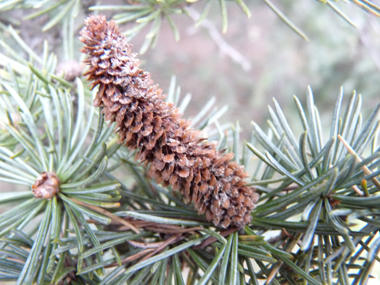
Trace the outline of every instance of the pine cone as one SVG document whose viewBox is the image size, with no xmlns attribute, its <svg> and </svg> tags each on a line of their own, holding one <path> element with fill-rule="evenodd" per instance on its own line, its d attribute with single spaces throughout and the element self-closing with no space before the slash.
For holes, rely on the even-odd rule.
<svg viewBox="0 0 380 285">
<path fill-rule="evenodd" d="M 199 131 L 189 128 L 190 122 L 181 118 L 178 109 L 174 108 L 172 103 L 163 102 L 165 97 L 158 85 L 154 85 L 150 73 L 139 68 L 139 61 L 131 50 L 131 46 L 120 32 L 114 21 L 106 22 L 105 16 L 91 16 L 85 20 L 85 26 L 81 32 L 81 41 L 86 45 L 81 51 L 89 55 L 85 62 L 90 65 L 89 69 L 85 74 L 92 83 L 92 87 L 99 85 L 99 89 L 93 103 L 95 107 L 101 107 L 107 121 L 117 122 L 116 131 L 120 138 L 119 143 L 126 145 L 131 149 L 138 149 L 137 158 L 149 165 L 149 175 L 165 186 L 172 185 L 174 190 L 178 190 L 184 195 L 186 203 L 193 202 L 199 214 L 206 214 L 207 221 L 212 221 L 214 225 L 224 228 L 231 226 L 242 227 L 250 222 L 251 218 L 250 214 L 258 200 L 258 195 L 254 188 L 246 186 L 244 179 L 247 175 L 242 166 L 230 160 L 234 157 L 232 153 L 224 154 L 216 150 L 216 144 L 206 142 L 200 135 Z"/>
</svg>

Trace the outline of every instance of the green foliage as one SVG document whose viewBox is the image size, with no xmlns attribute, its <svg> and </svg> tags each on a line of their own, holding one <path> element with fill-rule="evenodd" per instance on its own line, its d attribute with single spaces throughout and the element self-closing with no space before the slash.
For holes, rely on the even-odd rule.
<svg viewBox="0 0 380 285">
<path fill-rule="evenodd" d="M 180 39 L 180 33 L 174 20 L 173 16 L 181 14 L 185 15 L 190 13 L 186 8 L 196 2 L 202 2 L 202 11 L 195 23 L 196 26 L 200 25 L 208 15 L 211 9 L 219 6 L 222 22 L 222 30 L 224 34 L 227 30 L 228 26 L 228 1 L 224 0 L 213 1 L 209 0 L 202 1 L 198 0 L 149 0 L 127 1 L 127 4 L 121 5 L 109 5 L 109 2 L 103 2 L 107 5 L 99 5 L 88 7 L 88 5 L 78 0 L 43 0 L 33 1 L 3 0 L 0 4 L 0 12 L 18 9 L 33 9 L 37 11 L 25 16 L 23 20 L 30 20 L 45 15 L 49 15 L 49 19 L 42 27 L 42 31 L 47 31 L 60 22 L 70 22 L 70 19 L 76 18 L 80 15 L 82 10 L 86 14 L 92 11 L 114 11 L 113 17 L 118 24 L 127 23 L 135 23 L 133 27 L 124 32 L 131 39 L 142 31 L 146 26 L 150 25 L 149 31 L 146 35 L 145 40 L 140 49 L 141 54 L 145 52 L 151 47 L 156 45 L 162 21 L 165 20 L 169 23 L 176 41 Z M 284 14 L 270 0 L 262 0 L 280 19 L 305 40 L 309 40 L 306 34 Z M 350 0 L 356 5 L 366 11 L 376 16 L 380 17 L 380 7 L 370 1 L 364 0 Z M 351 25 L 356 26 L 336 5 L 332 3 L 337 1 L 325 0 L 317 0 L 326 5 Z M 241 9 L 245 13 L 247 17 L 251 16 L 250 9 L 243 0 L 233 0 Z M 19 22 L 17 19 L 8 19 L 8 21 Z"/>
<path fill-rule="evenodd" d="M 378 233 L 380 228 L 379 174 L 380 154 L 378 140 L 380 105 L 375 106 L 371 114 L 361 114 L 362 98 L 354 92 L 347 101 L 343 99 L 343 88 L 331 110 L 331 122 L 329 129 L 320 117 L 310 88 L 307 93 L 305 106 L 294 96 L 299 119 L 297 125 L 289 121 L 277 101 L 269 109 L 268 129 L 263 129 L 253 122 L 252 140 L 244 144 L 239 140 L 239 126 L 220 125 L 218 121 L 227 109 L 212 109 L 216 99 L 211 99 L 193 119 L 193 126 L 208 135 L 209 140 L 218 139 L 220 150 L 227 148 L 234 152 L 237 160 L 250 171 L 250 184 L 256 187 L 262 199 L 253 214 L 252 223 L 243 229 L 218 229 L 201 217 L 169 187 L 164 188 L 147 177 L 146 168 L 133 160 L 135 153 L 117 144 L 117 138 L 91 103 L 94 94 L 79 77 L 71 83 L 56 74 L 57 57 L 49 51 L 47 42 L 41 57 L 24 42 L 13 28 L 3 27 L 6 35 L 11 37 L 30 59 L 24 59 L 6 40 L 0 41 L 0 181 L 8 184 L 8 191 L 0 194 L 0 281 L 13 281 L 19 284 L 166 284 L 245 284 L 258 284 L 262 281 L 275 284 L 365 284 L 371 277 L 371 269 L 379 260 L 380 239 Z M 138 5 L 123 6 L 128 15 L 116 16 L 121 21 L 141 21 L 133 28 L 137 34 L 141 23 L 152 24 L 146 48 L 157 38 L 161 19 L 178 12 L 185 12 L 184 1 L 163 2 L 145 1 Z M 65 35 L 64 42 L 66 59 L 73 58 L 73 20 L 67 21 L 81 1 L 43 1 L 46 5 L 36 16 L 49 12 L 56 13 L 45 26 L 45 31 L 63 19 Z M 55 172 L 60 179 L 60 192 L 49 201 L 33 197 L 31 186 L 43 171 Z M 174 103 L 183 113 L 192 98 L 188 94 L 180 101 L 180 90 L 173 77 L 167 100 Z M 0 8 L 5 9 L 33 7 L 18 1 L 2 1 Z M 376 12 L 376 8 L 364 1 L 353 1 L 362 4 Z M 224 1 L 219 1 L 224 20 L 226 13 Z M 184 268 L 189 268 L 188 274 L 184 275 Z M 143 11 L 148 13 L 132 18 Z"/>
<path fill-rule="evenodd" d="M 131 38 L 138 34 L 145 27 L 151 22 L 151 28 L 140 50 L 140 53 L 144 53 L 150 46 L 155 46 L 157 41 L 161 23 L 161 19 L 166 19 L 168 22 L 173 32 L 175 39 L 178 41 L 180 37 L 178 29 L 175 23 L 172 19 L 172 15 L 187 13 L 186 7 L 191 3 L 197 2 L 198 0 L 193 1 L 179 0 L 160 1 L 152 0 L 144 0 L 137 3 L 140 5 L 123 5 L 119 6 L 113 5 L 102 5 L 90 7 L 90 11 L 102 11 L 106 10 L 119 11 L 124 11 L 121 13 L 116 13 L 113 18 L 114 18 L 116 23 L 119 24 L 136 21 L 136 23 L 134 27 L 126 31 L 125 34 Z M 222 19 L 222 28 L 223 32 L 227 32 L 228 20 L 226 2 L 225 0 L 220 0 L 219 3 Z M 197 26 L 206 18 L 209 13 L 211 7 L 214 6 L 211 0 L 207 0 L 202 13 L 196 23 Z M 234 0 L 241 8 L 249 18 L 251 14 L 245 3 L 241 0 Z"/>
<path fill-rule="evenodd" d="M 254 214 L 253 225 L 260 228 L 285 229 L 291 237 L 284 240 L 290 245 L 293 238 L 300 241 L 299 248 L 295 253 L 292 261 L 306 269 L 311 269 L 313 263 L 318 264 L 319 270 L 310 272 L 313 277 L 322 282 L 331 282 L 338 277 L 338 284 L 344 284 L 348 278 L 347 272 L 356 266 L 361 269 L 358 273 L 349 276 L 354 279 L 354 284 L 363 284 L 363 280 L 368 277 L 368 268 L 373 266 L 375 253 L 379 250 L 376 240 L 371 248 L 370 243 L 378 230 L 375 220 L 379 212 L 378 203 L 379 182 L 374 178 L 379 175 L 379 155 L 377 142 L 379 126 L 379 104 L 364 123 L 360 111 L 362 102 L 361 97 L 353 93 L 344 112 L 342 104 L 343 90 L 339 94 L 333 113 L 330 133 L 323 129 L 310 88 L 307 97 L 307 107 L 305 111 L 298 98 L 294 97 L 303 132 L 297 141 L 278 103 L 274 100 L 274 110 L 270 107 L 269 135 L 264 133 L 261 128 L 254 124 L 255 139 L 264 148 L 265 154 L 250 143 L 246 144 L 264 163 L 259 175 L 254 176 L 251 185 L 255 185 L 262 194 L 261 198 L 262 204 L 258 206 Z M 369 257 L 364 265 L 357 259 L 363 250 L 369 251 Z M 353 148 L 347 149 L 341 141 L 336 138 L 341 137 Z M 288 252 L 293 251 L 294 244 L 289 249 L 283 248 Z M 323 135 L 328 133 L 328 139 L 324 142 Z"/>
<path fill-rule="evenodd" d="M 6 11 L 14 9 L 30 9 L 30 8 L 38 10 L 38 11 L 30 14 L 25 17 L 24 20 L 29 20 L 47 14 L 53 15 L 46 24 L 42 27 L 42 31 L 46 31 L 50 29 L 65 18 L 76 18 L 81 10 L 81 0 L 71 0 L 49 1 L 44 0 L 34 1 L 5 0 L 0 3 L 0 11 Z"/>
</svg>

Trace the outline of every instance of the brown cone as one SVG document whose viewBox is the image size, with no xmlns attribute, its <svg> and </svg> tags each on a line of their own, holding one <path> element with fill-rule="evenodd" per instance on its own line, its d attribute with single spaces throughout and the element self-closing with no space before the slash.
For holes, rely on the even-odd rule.
<svg viewBox="0 0 380 285">
<path fill-rule="evenodd" d="M 258 195 L 254 188 L 246 186 L 244 179 L 247 175 L 242 166 L 231 160 L 233 153 L 223 154 L 217 151 L 214 144 L 206 142 L 199 135 L 199 131 L 189 128 L 189 121 L 184 120 L 172 104 L 164 102 L 165 97 L 158 85 L 154 85 L 150 73 L 139 68 L 139 61 L 131 50 L 131 46 L 119 31 L 114 21 L 106 22 L 105 16 L 91 16 L 85 20 L 85 26 L 81 32 L 81 40 L 86 46 L 81 50 L 88 55 L 86 63 L 90 65 L 89 69 L 85 74 L 92 83 L 92 87 L 99 85 L 99 89 L 93 103 L 95 107 L 103 107 L 103 112 L 107 121 L 117 122 L 116 130 L 120 138 L 119 143 L 123 143 L 131 149 L 138 149 L 137 158 L 149 165 L 149 175 L 165 186 L 171 185 L 182 193 L 188 203 L 192 201 L 199 214 L 206 214 L 207 221 L 212 221 L 215 225 L 225 228 L 231 226 L 242 227 L 250 222 L 251 218 L 250 214 L 258 200 Z"/>
</svg>

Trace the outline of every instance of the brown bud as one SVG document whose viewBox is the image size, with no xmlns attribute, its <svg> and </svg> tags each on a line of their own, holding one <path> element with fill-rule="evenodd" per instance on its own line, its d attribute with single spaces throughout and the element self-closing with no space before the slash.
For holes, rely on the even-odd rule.
<svg viewBox="0 0 380 285">
<path fill-rule="evenodd" d="M 74 81 L 76 77 L 80 77 L 82 75 L 84 68 L 85 67 L 83 63 L 82 64 L 78 62 L 73 60 L 68 60 L 70 61 L 63 62 L 58 65 L 56 73 L 59 77 L 64 76 L 64 79 L 68 81 Z"/>
<path fill-rule="evenodd" d="M 59 190 L 59 185 L 60 181 L 56 174 L 53 172 L 43 172 L 43 173 L 39 175 L 36 179 L 34 184 L 32 186 L 32 192 L 36 198 L 46 199 L 50 199 L 56 195 Z"/>
</svg>

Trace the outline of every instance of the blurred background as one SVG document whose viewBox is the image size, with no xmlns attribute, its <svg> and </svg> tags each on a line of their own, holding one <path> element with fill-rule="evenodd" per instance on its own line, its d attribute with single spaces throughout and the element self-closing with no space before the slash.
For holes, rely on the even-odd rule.
<svg viewBox="0 0 380 285">
<path fill-rule="evenodd" d="M 338 2 L 339 6 L 359 28 L 352 27 L 329 7 L 316 1 L 286 1 L 276 1 L 277 7 L 310 37 L 308 43 L 284 24 L 262 1 L 250 1 L 249 6 L 252 16 L 248 19 L 234 2 L 228 8 L 229 24 L 227 32 L 220 36 L 242 57 L 241 62 L 234 61 L 229 54 L 223 52 L 219 43 L 211 37 L 208 28 L 203 27 L 195 28 L 191 20 L 179 15 L 177 21 L 181 34 L 181 40 L 176 43 L 168 24 L 164 23 L 157 46 L 141 57 L 144 68 L 152 72 L 154 80 L 163 87 L 168 86 L 172 74 L 176 74 L 178 83 L 182 88 L 182 94 L 190 92 L 194 99 L 188 108 L 195 110 L 202 107 L 206 99 L 216 96 L 218 106 L 228 105 L 229 109 L 221 121 L 239 122 L 243 129 L 243 137 L 247 137 L 251 128 L 249 123 L 253 120 L 263 127 L 268 113 L 267 105 L 272 103 L 272 97 L 279 102 L 289 120 L 298 124 L 299 120 L 294 105 L 293 95 L 298 96 L 304 102 L 308 84 L 312 88 L 322 119 L 327 127 L 330 121 L 334 103 L 340 87 L 344 86 L 346 101 L 354 89 L 362 95 L 364 108 L 369 110 L 378 102 L 380 94 L 380 19 L 361 10 L 351 3 Z M 222 25 L 219 8 L 215 6 L 209 17 L 220 34 Z M 135 38 L 132 43 L 139 48 L 142 38 Z M 196 3 L 193 8 L 199 11 L 202 7 L 202 3 Z"/>
<path fill-rule="evenodd" d="M 300 122 L 294 106 L 293 94 L 304 101 L 308 84 L 312 88 L 322 120 L 327 127 L 330 121 L 334 103 L 340 87 L 344 87 L 346 101 L 354 89 L 363 96 L 363 108 L 368 111 L 376 105 L 380 97 L 380 19 L 363 11 L 354 4 L 340 1 L 336 5 L 357 25 L 357 29 L 349 24 L 328 6 L 317 1 L 275 1 L 276 6 L 309 37 L 308 43 L 293 31 L 261 1 L 251 1 L 247 3 L 253 16 L 248 19 L 234 2 L 228 3 L 228 31 L 223 35 L 219 5 L 213 6 L 209 15 L 210 25 L 195 28 L 192 20 L 181 15 L 173 17 L 179 28 L 181 35 L 180 41 L 176 42 L 168 23 L 164 20 L 157 45 L 154 49 L 150 49 L 140 57 L 143 67 L 151 72 L 156 83 L 167 90 L 172 74 L 177 75 L 177 83 L 181 86 L 182 94 L 191 93 L 193 99 L 186 114 L 190 116 L 203 106 L 209 98 L 216 97 L 218 108 L 228 104 L 229 109 L 220 120 L 222 123 L 239 121 L 243 131 L 243 137 L 247 138 L 251 130 L 250 122 L 254 121 L 264 128 L 268 112 L 267 105 L 272 103 L 272 97 L 279 102 L 289 120 L 297 124 Z M 136 53 L 143 41 L 148 29 L 132 40 Z M 231 49 L 240 56 L 239 62 L 233 60 L 231 52 L 223 52 L 224 44 L 228 44 Z M 202 11 L 204 4 L 200 0 L 191 7 L 197 11 Z M 215 40 L 215 30 L 222 40 Z"/>
<path fill-rule="evenodd" d="M 280 104 L 289 121 L 294 123 L 294 130 L 299 129 L 299 122 L 294 105 L 293 94 L 304 102 L 308 84 L 312 88 L 324 127 L 329 125 L 334 102 L 341 86 L 344 86 L 346 101 L 354 89 L 363 96 L 363 108 L 368 111 L 378 102 L 380 75 L 380 18 L 365 12 L 350 1 L 334 1 L 334 5 L 347 15 L 357 28 L 348 23 L 329 6 L 318 1 L 289 1 L 277 0 L 272 3 L 308 36 L 307 42 L 292 30 L 262 1 L 245 1 L 252 15 L 249 19 L 234 1 L 227 1 L 228 21 L 228 30 L 223 35 L 221 12 L 217 1 L 212 4 L 210 12 L 203 24 L 195 28 L 193 18 L 197 18 L 204 8 L 205 2 L 201 0 L 190 5 L 190 16 L 180 15 L 173 15 L 172 19 L 176 24 L 181 36 L 180 41 L 175 41 L 172 30 L 166 19 L 162 22 L 156 47 L 139 56 L 143 68 L 151 72 L 155 82 L 167 92 L 172 75 L 176 76 L 178 85 L 181 86 L 181 97 L 190 92 L 192 97 L 184 118 L 191 118 L 212 97 L 216 97 L 216 105 L 220 108 L 227 105 L 229 109 L 220 119 L 220 123 L 235 123 L 239 121 L 242 128 L 242 139 L 248 139 L 251 129 L 250 121 L 255 121 L 263 128 L 268 115 L 267 106 L 275 98 Z M 50 17 L 45 14 L 35 19 L 24 21 L 20 19 L 20 35 L 36 53 L 42 49 L 43 41 L 46 37 L 51 48 L 58 56 L 58 62 L 64 62 L 61 29 L 58 25 L 44 33 L 40 30 Z M 150 28 L 150 24 L 130 41 L 138 52 Z M 14 10 L 0 18 L 21 19 L 33 10 Z M 81 1 L 87 7 L 97 4 L 125 4 L 125 1 L 89 1 Z M 75 31 L 78 37 L 85 15 L 80 15 L 76 21 Z M 81 44 L 76 38 L 75 46 L 76 58 L 81 58 L 79 51 Z M 120 25 L 122 32 L 133 27 L 133 23 Z M 110 11 L 99 11 L 109 18 L 114 14 Z M 372 1 L 378 5 L 380 1 Z"/>
</svg>

